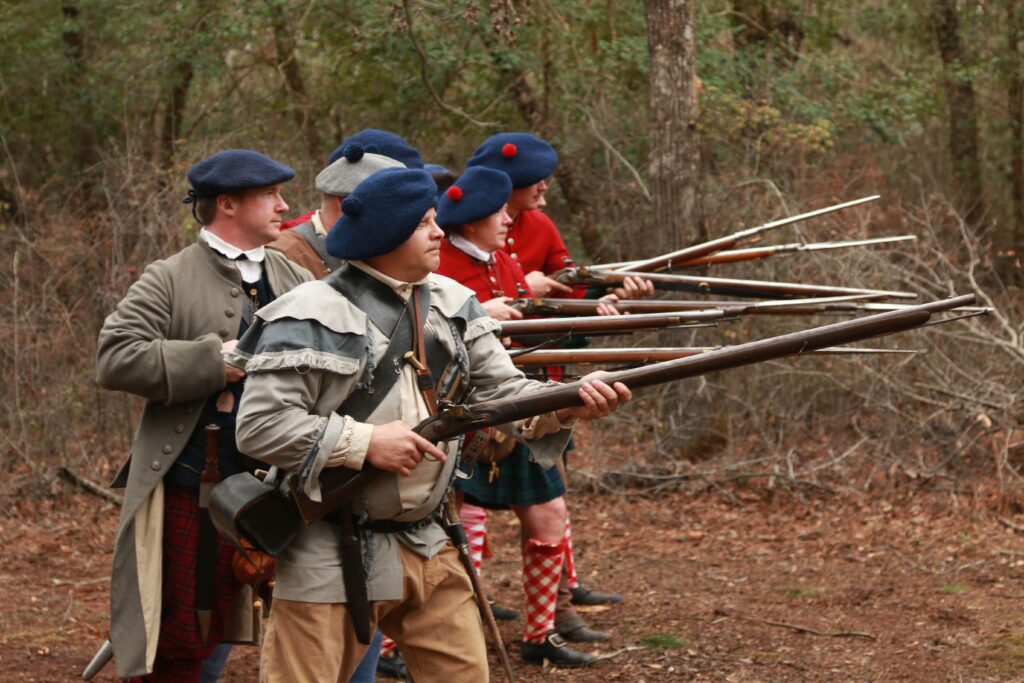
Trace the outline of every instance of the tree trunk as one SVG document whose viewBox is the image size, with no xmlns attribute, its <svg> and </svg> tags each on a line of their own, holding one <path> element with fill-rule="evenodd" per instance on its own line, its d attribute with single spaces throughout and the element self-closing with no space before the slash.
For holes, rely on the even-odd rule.
<svg viewBox="0 0 1024 683">
<path fill-rule="evenodd" d="M 1011 222 L 1014 248 L 1018 259 L 1024 258 L 1024 75 L 1021 68 L 1022 55 L 1020 48 L 1022 11 L 1017 5 L 1017 0 L 1007 0 L 1007 28 L 1008 52 L 1005 62 L 1007 66 L 1007 88 L 1010 137 L 1010 159 L 1009 178 L 1011 186 L 1013 216 Z"/>
<path fill-rule="evenodd" d="M 191 61 L 184 60 L 175 65 L 175 79 L 164 113 L 161 134 L 161 140 L 160 159 L 162 168 L 170 168 L 173 157 L 175 147 L 182 131 L 181 125 L 184 117 L 188 91 L 194 75 Z"/>
<path fill-rule="evenodd" d="M 972 80 L 966 69 L 968 62 L 961 35 L 956 0 L 935 0 L 933 17 L 937 38 L 939 54 L 944 66 L 944 82 L 948 108 L 950 141 L 949 146 L 957 198 L 957 206 L 968 225 L 975 229 L 979 227 L 985 213 L 981 172 L 979 132 L 976 99 Z"/>
<path fill-rule="evenodd" d="M 76 167 L 75 171 L 82 179 L 85 192 L 80 193 L 81 197 L 88 199 L 92 185 L 90 169 L 98 163 L 99 158 L 93 124 L 92 108 L 89 103 L 90 99 L 85 92 L 87 87 L 86 80 L 87 69 L 85 45 L 85 40 L 79 25 L 79 11 L 76 5 L 68 3 L 62 6 L 62 12 L 69 25 L 68 29 L 61 34 L 68 62 L 67 85 L 69 100 L 74 103 L 75 111 L 70 123 L 73 137 L 73 146 L 72 157 Z"/>
<path fill-rule="evenodd" d="M 317 124 L 311 112 L 312 107 L 296 52 L 297 41 L 292 27 L 288 25 L 287 18 L 279 5 L 275 11 L 273 26 L 277 67 L 281 71 L 295 121 L 298 128 L 302 132 L 310 159 L 316 160 L 326 156 L 326 152 L 323 148 Z"/>
<path fill-rule="evenodd" d="M 700 188 L 700 147 L 697 127 L 698 109 L 695 67 L 695 0 L 645 0 L 649 55 L 650 111 L 650 187 L 654 201 L 652 237 L 658 235 L 657 239 L 644 240 L 649 255 L 655 255 L 706 239 Z"/>
</svg>

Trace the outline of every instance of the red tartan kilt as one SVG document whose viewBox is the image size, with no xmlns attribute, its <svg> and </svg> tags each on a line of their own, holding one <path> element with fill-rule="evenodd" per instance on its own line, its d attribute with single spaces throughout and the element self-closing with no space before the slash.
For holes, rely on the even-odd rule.
<svg viewBox="0 0 1024 683">
<path fill-rule="evenodd" d="M 169 483 L 165 487 L 163 549 L 162 614 L 158 648 L 158 659 L 171 660 L 204 660 L 224 637 L 232 603 L 241 585 L 234 577 L 231 565 L 234 549 L 228 541 L 217 534 L 217 553 L 214 576 L 214 602 L 209 640 L 203 643 L 199 630 L 195 608 L 196 600 L 196 562 L 199 531 L 198 490 Z"/>
</svg>

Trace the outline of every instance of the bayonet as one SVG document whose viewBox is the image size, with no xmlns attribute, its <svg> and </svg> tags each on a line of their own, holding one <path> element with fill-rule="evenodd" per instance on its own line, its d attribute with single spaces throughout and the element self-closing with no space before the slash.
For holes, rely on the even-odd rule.
<svg viewBox="0 0 1024 683">
<path fill-rule="evenodd" d="M 812 218 L 835 212 L 847 208 L 878 200 L 880 195 L 873 195 L 793 216 L 773 221 L 726 236 L 708 241 L 649 259 L 632 262 L 623 266 L 618 266 L 616 270 L 636 272 L 654 271 L 663 268 L 671 268 L 673 263 L 684 263 L 719 251 L 731 249 L 737 244 L 771 230 Z"/>
<path fill-rule="evenodd" d="M 672 269 L 680 269 L 719 264 L 756 260 L 780 254 L 803 253 L 844 249 L 865 246 L 871 246 L 917 240 L 917 236 L 911 235 L 854 240 L 811 243 L 793 243 L 755 247 L 741 249 L 720 251 L 687 261 L 672 264 Z"/>
</svg>

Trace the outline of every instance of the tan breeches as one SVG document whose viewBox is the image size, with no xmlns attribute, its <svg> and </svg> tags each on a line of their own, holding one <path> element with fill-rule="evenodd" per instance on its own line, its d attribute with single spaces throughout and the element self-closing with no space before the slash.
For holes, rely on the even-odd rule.
<svg viewBox="0 0 1024 683">
<path fill-rule="evenodd" d="M 371 602 L 371 632 L 375 626 L 396 642 L 416 683 L 480 683 L 488 680 L 486 649 L 480 616 L 474 600 L 470 581 L 458 558 L 457 551 L 450 544 L 428 561 L 400 545 L 404 577 L 403 600 Z M 367 646 L 358 643 L 344 603 L 314 603 L 274 599 L 261 655 L 260 677 L 261 683 L 346 683 L 366 652 Z"/>
</svg>

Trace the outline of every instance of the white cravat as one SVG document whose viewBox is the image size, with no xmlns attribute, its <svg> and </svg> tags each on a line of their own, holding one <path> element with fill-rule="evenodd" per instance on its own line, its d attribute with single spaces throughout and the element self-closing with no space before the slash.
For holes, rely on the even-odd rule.
<svg viewBox="0 0 1024 683">
<path fill-rule="evenodd" d="M 493 252 L 487 252 L 478 246 L 457 233 L 452 233 L 448 238 L 451 245 L 470 256 L 486 263 L 491 263 L 493 260 Z"/>
<path fill-rule="evenodd" d="M 199 238 L 213 249 L 227 258 L 234 260 L 234 264 L 241 274 L 243 281 L 250 283 L 258 282 L 261 278 L 262 272 L 261 264 L 265 257 L 265 249 L 263 245 L 247 250 L 243 250 L 231 244 L 205 228 L 200 229 Z M 242 259 L 236 258 L 244 254 L 246 258 Z"/>
</svg>

